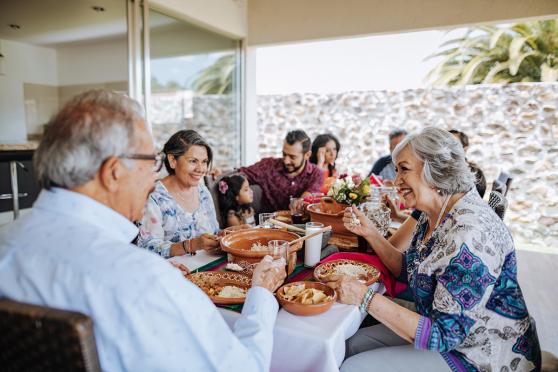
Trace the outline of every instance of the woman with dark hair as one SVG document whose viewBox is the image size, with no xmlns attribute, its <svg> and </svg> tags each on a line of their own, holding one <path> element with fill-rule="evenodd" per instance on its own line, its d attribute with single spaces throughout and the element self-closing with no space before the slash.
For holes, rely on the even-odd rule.
<svg viewBox="0 0 558 372">
<path fill-rule="evenodd" d="M 164 145 L 163 151 L 166 155 L 165 164 L 168 176 L 156 182 L 154 191 L 150 194 L 145 209 L 145 213 L 140 225 L 140 233 L 138 239 L 138 246 L 155 252 L 166 258 L 186 254 L 193 254 L 198 250 L 204 249 L 210 251 L 219 248 L 219 242 L 215 234 L 219 231 L 214 204 L 209 191 L 203 182 L 203 178 L 210 168 L 213 154 L 211 148 L 203 138 L 194 130 L 181 130 L 174 134 Z"/>
<path fill-rule="evenodd" d="M 254 209 L 252 208 L 253 194 L 248 181 L 244 175 L 238 175 L 224 176 L 219 182 L 219 198 L 220 208 L 223 220 L 226 221 L 227 226 L 237 226 L 245 224 L 255 225 L 254 213 Z"/>
<path fill-rule="evenodd" d="M 317 165 L 324 173 L 324 178 L 336 176 L 337 172 L 335 166 L 336 160 L 341 147 L 338 139 L 332 134 L 327 133 L 318 135 L 314 140 L 311 147 L 311 151 L 310 162 Z"/>
<path fill-rule="evenodd" d="M 309 159 L 310 162 L 317 165 L 319 169 L 321 169 L 323 173 L 323 177 L 324 181 L 320 191 L 327 194 L 332 179 L 337 176 L 336 164 L 336 160 L 341 147 L 339 140 L 333 135 L 329 133 L 325 133 L 317 136 L 314 140 L 311 147 L 311 155 Z"/>
</svg>

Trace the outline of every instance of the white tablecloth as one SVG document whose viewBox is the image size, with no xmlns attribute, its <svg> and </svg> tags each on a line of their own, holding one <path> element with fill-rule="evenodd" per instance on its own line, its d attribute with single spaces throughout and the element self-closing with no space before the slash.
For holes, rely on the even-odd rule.
<svg viewBox="0 0 558 372">
<path fill-rule="evenodd" d="M 271 371 L 337 371 L 344 358 L 345 350 L 345 341 L 357 331 L 364 318 L 356 306 L 344 305 L 336 302 L 329 311 L 319 315 L 307 317 L 296 316 L 287 312 L 283 309 L 279 311 L 274 330 L 274 342 L 271 365 Z M 194 256 L 171 257 L 171 260 L 185 264 L 190 270 L 194 270 L 220 257 L 202 251 Z M 220 312 L 231 328 L 241 314 L 220 307 Z"/>
</svg>

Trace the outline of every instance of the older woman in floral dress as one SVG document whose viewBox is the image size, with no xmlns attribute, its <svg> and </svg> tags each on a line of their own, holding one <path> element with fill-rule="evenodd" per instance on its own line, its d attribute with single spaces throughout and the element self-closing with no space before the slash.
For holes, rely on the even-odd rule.
<svg viewBox="0 0 558 372">
<path fill-rule="evenodd" d="M 216 235 L 219 230 L 214 204 L 210 193 L 203 181 L 203 177 L 207 172 L 212 160 L 212 152 L 210 147 L 204 139 L 196 132 L 192 130 L 182 130 L 172 135 L 165 145 L 163 151 L 166 155 L 165 166 L 169 175 L 161 180 L 156 182 L 155 189 L 148 198 L 144 216 L 140 224 L 140 232 L 138 240 L 138 246 L 145 248 L 161 255 L 166 258 L 195 252 L 202 249 L 210 251 L 219 248 L 219 242 Z"/>
<path fill-rule="evenodd" d="M 506 226 L 474 189 L 474 179 L 465 160 L 463 149 L 449 132 L 434 128 L 427 128 L 418 134 L 409 136 L 398 145 L 393 154 L 397 172 L 395 183 L 407 206 L 423 211 L 413 235 L 411 246 L 403 253 L 384 240 L 368 219 L 355 208 L 346 212 L 344 218 L 347 228 L 367 239 L 383 262 L 394 275 L 407 282 L 413 293 L 416 312 L 402 307 L 353 279 L 342 277 L 330 284 L 337 289 L 341 302 L 358 305 L 383 324 L 359 330 L 348 342 L 347 358 L 341 369 L 345 371 L 358 371 L 373 367 L 378 370 L 469 371 L 527 371 L 540 369 L 540 350 L 534 322 L 530 317 L 517 280 L 517 267 L 513 240 Z M 355 222 L 353 214 L 359 219 L 360 224 Z"/>
</svg>

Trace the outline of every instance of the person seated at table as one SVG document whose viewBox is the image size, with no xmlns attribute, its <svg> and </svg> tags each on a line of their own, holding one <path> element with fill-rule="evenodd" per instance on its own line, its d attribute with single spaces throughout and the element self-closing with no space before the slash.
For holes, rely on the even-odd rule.
<svg viewBox="0 0 558 372">
<path fill-rule="evenodd" d="M 395 183 L 406 205 L 423 211 L 413 235 L 411 246 L 403 253 L 391 246 L 377 243 L 381 236 L 372 223 L 357 208 L 348 209 L 344 216 L 345 226 L 351 231 L 365 238 L 394 276 L 408 283 L 413 294 L 416 312 L 403 308 L 380 294 L 375 293 L 357 280 L 344 277 L 329 284 L 336 289 L 341 302 L 356 305 L 377 319 L 381 324 L 359 330 L 347 343 L 347 357 L 341 371 L 360 371 L 372 366 L 379 370 L 405 370 L 411 366 L 417 370 L 435 371 L 450 370 L 515 370 L 528 371 L 540 368 L 540 349 L 534 321 L 529 315 L 517 278 L 517 268 L 514 244 L 510 233 L 502 221 L 480 197 L 474 186 L 474 178 L 465 159 L 464 150 L 448 131 L 435 128 L 426 128 L 418 134 L 407 137 L 393 151 L 397 172 Z M 360 225 L 352 223 L 353 213 L 358 217 Z"/>
<path fill-rule="evenodd" d="M 265 158 L 253 165 L 246 167 L 241 167 L 239 171 L 245 174 L 250 184 L 258 184 L 262 190 L 262 203 L 261 212 L 274 212 L 278 210 L 289 210 L 290 197 L 301 198 L 320 191 L 323 180 L 323 173 L 316 165 L 309 162 L 311 142 L 306 133 L 301 130 L 293 130 L 287 134 L 283 144 L 282 153 L 282 158 Z"/>
<path fill-rule="evenodd" d="M 43 188 L 31 212 L 0 230 L 0 298 L 80 312 L 92 318 L 101 370 L 111 371 L 225 371 L 267 371 L 270 367 L 274 325 L 279 307 L 273 293 L 286 277 L 284 260 L 274 262 L 269 256 L 256 267 L 241 315 L 232 330 L 206 295 L 161 257 L 131 244 L 139 229 L 131 222 L 140 219 L 148 196 L 153 187 L 156 173 L 161 168 L 163 156 L 154 153 L 154 145 L 139 104 L 127 96 L 107 91 L 90 91 L 73 98 L 46 126 L 43 138 L 35 154 L 35 167 L 38 179 Z"/>
<path fill-rule="evenodd" d="M 326 194 L 338 175 L 336 167 L 336 162 L 341 146 L 339 140 L 333 135 L 329 133 L 325 133 L 317 136 L 312 143 L 311 150 L 311 154 L 309 161 L 313 164 L 317 165 L 322 171 L 324 180 L 320 190 L 322 193 Z"/>
<path fill-rule="evenodd" d="M 218 188 L 219 192 L 219 200 L 222 216 L 228 227 L 233 226 L 238 226 L 248 224 L 255 225 L 254 210 L 251 204 L 253 201 L 253 194 L 248 181 L 243 175 L 232 175 L 223 177 L 219 182 Z"/>
<path fill-rule="evenodd" d="M 475 177 L 475 186 L 482 199 L 484 196 L 486 191 L 487 185 L 486 179 L 482 170 L 474 163 L 467 160 L 467 162 L 472 172 Z M 463 132 L 453 129 L 448 131 L 460 142 L 463 148 L 466 153 L 469 146 L 469 139 L 467 135 Z"/>
<path fill-rule="evenodd" d="M 375 162 L 371 170 L 368 175 L 369 178 L 372 175 L 380 176 L 383 181 L 391 181 L 387 183 L 391 183 L 395 178 L 395 168 L 393 163 L 391 154 L 397 145 L 404 139 L 407 134 L 407 131 L 400 129 L 394 129 L 389 134 L 389 144 L 390 154 L 382 157 Z"/>
<path fill-rule="evenodd" d="M 164 164 L 169 175 L 156 182 L 154 191 L 150 194 L 145 209 L 145 213 L 140 221 L 137 245 L 161 255 L 166 258 L 193 253 L 202 249 L 211 252 L 219 247 L 220 243 L 216 235 L 219 231 L 219 227 L 214 204 L 210 193 L 202 180 L 210 167 L 213 154 L 211 148 L 203 138 L 194 130 L 180 130 L 171 136 L 164 146 L 163 152 L 166 156 Z"/>
</svg>

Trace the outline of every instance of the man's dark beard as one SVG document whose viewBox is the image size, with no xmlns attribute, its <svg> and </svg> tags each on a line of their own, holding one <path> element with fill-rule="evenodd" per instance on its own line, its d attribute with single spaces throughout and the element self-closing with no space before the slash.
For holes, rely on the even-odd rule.
<svg viewBox="0 0 558 372">
<path fill-rule="evenodd" d="M 301 165 L 297 167 L 292 171 L 289 171 L 285 165 L 284 166 L 285 171 L 290 174 L 295 173 L 296 173 L 305 167 L 306 163 L 306 160 L 303 160 L 301 163 Z"/>
</svg>

